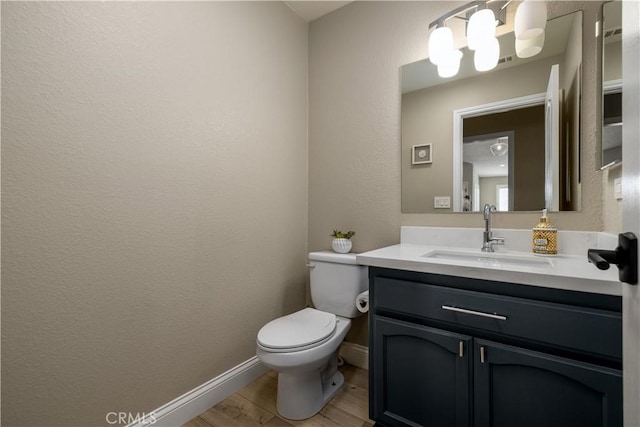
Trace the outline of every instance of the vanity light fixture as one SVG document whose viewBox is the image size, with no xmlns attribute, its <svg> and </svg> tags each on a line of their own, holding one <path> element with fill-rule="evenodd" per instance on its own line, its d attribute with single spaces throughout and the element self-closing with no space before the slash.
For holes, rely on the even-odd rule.
<svg viewBox="0 0 640 427">
<path fill-rule="evenodd" d="M 443 26 L 438 26 L 432 33 L 429 39 L 429 56 L 431 63 L 437 66 L 438 73 L 441 78 L 446 78 L 454 76 L 458 73 L 462 56 L 460 50 L 453 49 L 453 35 L 450 28 Z"/>
<path fill-rule="evenodd" d="M 516 55 L 520 58 L 528 58 L 536 55 L 541 52 L 544 46 L 545 36 L 544 32 L 537 36 L 529 39 L 520 39 L 516 38 L 515 45 L 516 51 Z"/>
<path fill-rule="evenodd" d="M 474 58 L 474 64 L 477 71 L 487 71 L 493 69 L 498 63 L 500 52 L 499 44 L 495 36 L 495 30 L 497 23 L 494 12 L 490 9 L 481 9 L 471 15 L 467 27 L 467 39 L 469 49 L 475 51 Z"/>
<path fill-rule="evenodd" d="M 442 78 L 446 78 L 455 76 L 458 72 L 460 67 L 460 62 L 463 55 L 460 50 L 451 50 L 441 59 L 437 66 L 438 75 Z"/>
<path fill-rule="evenodd" d="M 534 38 L 545 32 L 544 31 L 546 26 L 547 14 L 546 2 L 538 0 L 524 0 L 519 6 L 515 14 L 514 31 L 516 39 L 526 40 Z"/>
<path fill-rule="evenodd" d="M 433 31 L 429 39 L 429 58 L 432 64 L 437 65 L 448 57 L 453 49 L 453 35 L 451 29 L 444 26 L 440 26 Z"/>
<path fill-rule="evenodd" d="M 514 32 L 516 39 L 516 55 L 520 58 L 528 58 L 537 55 L 543 49 L 545 38 L 545 32 L 547 17 L 547 10 L 545 1 L 533 0 L 524 0 L 519 6 L 516 12 L 514 23 Z"/>
<path fill-rule="evenodd" d="M 500 48 L 498 40 L 494 37 L 484 41 L 483 45 L 477 48 L 474 55 L 474 64 L 477 71 L 488 71 L 496 67 L 498 63 L 500 54 Z"/>
<path fill-rule="evenodd" d="M 429 38 L 429 60 L 438 67 L 438 74 L 443 78 L 455 76 L 459 70 L 462 53 L 454 48 L 454 35 L 451 28 L 446 26 L 447 21 L 453 18 L 464 20 L 466 24 L 466 37 L 469 50 L 474 51 L 474 64 L 477 71 L 487 71 L 496 67 L 500 56 L 500 46 L 495 34 L 496 26 L 504 24 L 506 19 L 506 7 L 512 0 L 481 0 L 468 3 L 447 13 L 431 23 L 428 29 L 433 29 Z M 516 12 L 514 26 L 516 37 L 516 55 L 521 58 L 527 58 L 537 55 L 542 49 L 544 45 L 544 32 L 546 24 L 547 14 L 545 0 L 523 0 Z"/>
<path fill-rule="evenodd" d="M 474 51 L 483 47 L 484 44 L 495 37 L 496 20 L 494 12 L 490 9 L 481 9 L 472 14 L 467 25 L 467 40 L 469 49 Z"/>
<path fill-rule="evenodd" d="M 443 78 L 455 76 L 459 69 L 462 54 L 454 48 L 454 37 L 451 28 L 446 26 L 446 21 L 453 18 L 461 19 L 467 22 L 466 33 L 469 49 L 476 51 L 476 64 L 480 66 L 479 70 L 489 70 L 497 65 L 499 54 L 499 45 L 495 37 L 496 25 L 504 23 L 506 14 L 506 6 L 512 0 L 484 0 L 482 1 L 473 1 L 458 8 L 444 15 L 437 20 L 432 22 L 429 27 L 432 31 L 429 40 L 429 57 L 431 62 L 438 67 L 438 74 Z"/>
</svg>

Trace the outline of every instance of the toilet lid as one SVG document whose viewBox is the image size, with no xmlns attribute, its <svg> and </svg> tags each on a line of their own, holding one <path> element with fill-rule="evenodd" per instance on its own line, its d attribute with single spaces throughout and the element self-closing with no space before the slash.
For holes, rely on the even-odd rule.
<svg viewBox="0 0 640 427">
<path fill-rule="evenodd" d="M 306 308 L 297 312 L 274 320 L 265 325 L 259 332 L 257 337 L 258 343 L 265 347 L 281 349 L 288 348 L 294 348 L 309 345 L 321 341 L 333 333 L 336 327 L 336 317 L 334 314 L 321 311 L 310 308 Z"/>
</svg>

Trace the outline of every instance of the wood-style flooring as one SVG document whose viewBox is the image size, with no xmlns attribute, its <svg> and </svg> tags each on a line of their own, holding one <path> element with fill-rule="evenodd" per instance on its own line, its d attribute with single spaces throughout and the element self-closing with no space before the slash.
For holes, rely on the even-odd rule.
<svg viewBox="0 0 640 427">
<path fill-rule="evenodd" d="M 309 419 L 298 421 L 284 419 L 276 413 L 277 372 L 270 371 L 239 391 L 182 426 L 183 427 L 226 427 L 249 426 L 286 427 L 294 426 L 313 427 L 372 427 L 374 423 L 368 418 L 368 371 L 345 364 L 340 370 L 346 379 L 341 391 L 317 414 Z"/>
</svg>

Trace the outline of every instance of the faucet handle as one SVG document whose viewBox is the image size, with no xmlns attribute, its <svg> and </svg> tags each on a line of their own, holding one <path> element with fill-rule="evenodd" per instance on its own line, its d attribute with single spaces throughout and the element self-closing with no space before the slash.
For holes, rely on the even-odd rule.
<svg viewBox="0 0 640 427">
<path fill-rule="evenodd" d="M 501 237 L 495 237 L 491 236 L 490 232 L 485 232 L 485 240 L 481 249 L 482 252 L 494 252 L 493 246 L 496 245 L 504 245 L 505 239 Z"/>
<path fill-rule="evenodd" d="M 481 249 L 482 252 L 494 252 L 493 246 L 496 245 L 504 245 L 505 240 L 501 237 L 490 237 L 486 240 Z"/>
</svg>

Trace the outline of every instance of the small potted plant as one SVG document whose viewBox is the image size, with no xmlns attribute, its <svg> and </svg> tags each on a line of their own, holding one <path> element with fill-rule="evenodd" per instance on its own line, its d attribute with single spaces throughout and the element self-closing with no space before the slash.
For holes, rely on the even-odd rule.
<svg viewBox="0 0 640 427">
<path fill-rule="evenodd" d="M 350 239 L 355 235 L 355 231 L 341 232 L 343 231 L 334 230 L 331 236 L 334 237 L 332 244 L 332 248 L 335 252 L 340 253 L 349 253 L 352 247 L 352 243 Z"/>
</svg>

